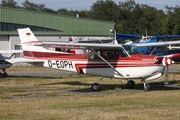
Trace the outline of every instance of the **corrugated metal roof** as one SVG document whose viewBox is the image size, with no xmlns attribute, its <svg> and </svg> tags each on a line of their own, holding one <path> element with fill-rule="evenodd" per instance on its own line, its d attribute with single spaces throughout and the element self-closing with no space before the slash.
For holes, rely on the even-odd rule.
<svg viewBox="0 0 180 120">
<path fill-rule="evenodd" d="M 4 23 L 8 23 L 22 25 L 33 26 L 46 28 L 55 30 L 53 31 L 48 31 L 34 32 L 38 35 L 82 35 L 97 36 L 112 35 L 112 33 L 110 33 L 110 29 L 113 28 L 114 28 L 114 23 L 112 22 L 101 21 L 97 20 L 81 18 L 56 14 L 52 14 L 40 12 L 26 10 L 10 8 L 2 7 L 0 7 L 0 22 Z M 5 35 L 5 34 L 16 35 L 17 33 L 17 31 L 1 31 L 0 34 Z M 1 30 L 1 25 L 0 28 Z"/>
</svg>

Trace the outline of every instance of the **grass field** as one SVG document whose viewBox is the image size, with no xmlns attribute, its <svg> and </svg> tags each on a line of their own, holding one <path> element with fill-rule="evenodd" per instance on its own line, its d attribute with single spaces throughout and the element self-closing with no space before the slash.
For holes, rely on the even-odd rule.
<svg viewBox="0 0 180 120">
<path fill-rule="evenodd" d="M 143 88 L 142 83 L 139 81 L 135 82 L 138 84 L 136 90 L 129 92 L 121 92 L 125 85 L 127 81 L 122 81 L 118 79 L 114 79 L 110 80 L 106 78 L 102 83 L 102 91 L 95 93 L 90 91 L 91 84 L 98 81 L 100 77 L 81 75 L 69 75 L 65 77 L 48 77 L 50 78 L 42 77 L 12 77 L 0 79 L 0 119 L 3 120 L 43 120 L 110 120 L 127 120 L 131 119 L 136 120 L 179 120 L 180 116 L 180 94 L 179 96 L 180 91 L 178 89 L 166 90 L 158 90 L 158 89 L 146 92 L 139 90 Z M 169 82 L 179 85 L 180 81 L 180 76 L 178 72 L 169 74 Z M 165 77 L 161 77 L 163 78 L 157 80 L 150 83 L 152 85 L 156 84 L 159 85 L 163 85 Z M 58 93 L 63 90 L 64 91 L 73 91 L 69 93 L 67 92 Z"/>
</svg>

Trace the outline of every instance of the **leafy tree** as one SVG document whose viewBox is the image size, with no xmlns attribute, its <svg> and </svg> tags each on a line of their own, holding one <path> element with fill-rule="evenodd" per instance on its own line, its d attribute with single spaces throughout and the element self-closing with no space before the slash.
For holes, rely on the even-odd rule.
<svg viewBox="0 0 180 120">
<path fill-rule="evenodd" d="M 104 0 L 97 0 L 97 2 L 92 5 L 90 11 L 90 17 L 93 19 L 95 19 L 107 21 L 117 22 L 119 19 L 119 8 L 117 4 L 113 1 L 112 0 L 108 0 L 102 1 Z"/>
<path fill-rule="evenodd" d="M 178 24 L 176 24 L 173 29 L 172 34 L 175 35 L 179 35 L 180 33 L 180 25 Z"/>
<path fill-rule="evenodd" d="M 28 10 L 36 11 L 41 12 L 54 13 L 58 13 L 56 12 L 52 9 L 47 8 L 46 9 L 45 4 L 38 4 L 31 2 L 28 1 L 30 0 L 25 0 L 25 2 L 21 4 L 24 6 L 21 8 Z"/>
<path fill-rule="evenodd" d="M 20 6 L 18 6 L 17 2 L 16 2 L 13 0 L 2 0 L 1 2 L 1 6 L 5 7 L 16 8 L 20 8 Z"/>
<path fill-rule="evenodd" d="M 35 11 L 44 12 L 45 10 L 45 4 L 36 4 L 32 2 L 29 2 L 29 0 L 25 0 L 24 4 L 23 2 L 22 4 L 24 9 Z"/>
<path fill-rule="evenodd" d="M 80 12 L 78 13 L 80 17 L 85 18 L 90 18 L 89 11 L 87 10 L 80 10 L 82 11 L 78 11 Z"/>
</svg>

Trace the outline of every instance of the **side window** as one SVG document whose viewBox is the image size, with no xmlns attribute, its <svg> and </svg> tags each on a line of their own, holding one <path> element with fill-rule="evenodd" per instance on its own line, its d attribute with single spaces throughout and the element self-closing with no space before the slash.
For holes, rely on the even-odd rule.
<svg viewBox="0 0 180 120">
<path fill-rule="evenodd" d="M 101 52 L 101 56 L 105 59 L 111 60 L 118 59 L 119 55 L 118 51 L 114 50 L 111 50 L 107 51 L 103 51 Z"/>
<path fill-rule="evenodd" d="M 127 53 L 122 49 L 120 49 L 120 56 L 123 57 L 128 57 Z"/>
<path fill-rule="evenodd" d="M 87 57 L 90 59 L 94 59 L 95 52 L 94 54 L 94 52 L 90 52 L 89 56 Z"/>
<path fill-rule="evenodd" d="M 91 51 L 88 57 L 90 59 L 100 59 L 95 53 Z M 99 54 L 100 54 L 100 51 L 95 51 Z"/>
<path fill-rule="evenodd" d="M 104 50 L 100 50 L 102 51 L 96 51 L 99 55 L 105 59 L 109 60 L 113 60 L 118 59 L 119 55 L 119 52 L 116 50 L 106 50 L 108 51 Z M 90 52 L 89 56 L 87 57 L 90 59 L 94 59 L 95 60 L 100 59 L 94 52 Z"/>
</svg>

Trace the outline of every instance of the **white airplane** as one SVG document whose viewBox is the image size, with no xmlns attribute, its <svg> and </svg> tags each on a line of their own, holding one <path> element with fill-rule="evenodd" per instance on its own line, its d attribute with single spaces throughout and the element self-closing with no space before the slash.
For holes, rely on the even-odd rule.
<svg viewBox="0 0 180 120">
<path fill-rule="evenodd" d="M 135 84 L 134 80 L 139 79 L 144 83 L 144 90 L 149 90 L 149 86 L 147 81 L 156 79 L 160 77 L 164 74 L 165 67 L 170 65 L 175 62 L 170 59 L 158 56 L 146 55 L 142 54 L 136 45 L 105 44 L 79 43 L 73 43 L 51 42 L 42 42 L 37 39 L 29 28 L 24 28 L 22 29 L 18 29 L 18 31 L 23 51 L 24 55 L 24 60 L 20 62 L 30 62 L 34 64 L 39 66 L 70 71 L 79 73 L 84 74 L 96 75 L 102 77 L 98 83 L 94 83 L 91 90 L 96 91 L 100 89 L 99 83 L 104 77 L 111 78 L 119 78 L 127 81 L 127 86 L 130 88 L 134 88 Z M 84 49 L 84 54 L 79 54 L 64 52 L 55 51 L 47 50 L 46 47 L 54 47 L 70 49 Z M 180 41 L 175 41 L 179 43 Z M 173 42 L 170 44 L 174 44 Z M 11 62 L 11 60 L 8 61 Z"/>
<path fill-rule="evenodd" d="M 7 61 L 8 60 L 12 58 L 15 53 L 23 53 L 23 51 L 21 50 L 0 50 L 0 69 L 4 71 L 1 73 L 0 72 L 0 77 L 7 77 L 8 75 L 6 71 L 5 70 L 13 65 L 13 64 Z M 3 54 L 6 54 L 7 53 L 11 53 L 13 54 L 9 57 L 1 55 Z"/>
</svg>

